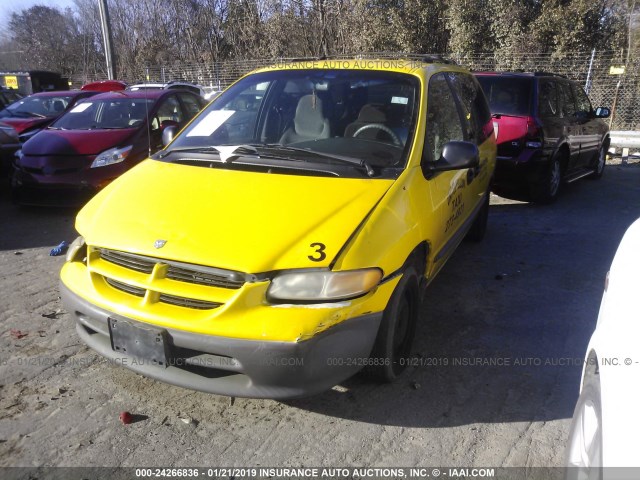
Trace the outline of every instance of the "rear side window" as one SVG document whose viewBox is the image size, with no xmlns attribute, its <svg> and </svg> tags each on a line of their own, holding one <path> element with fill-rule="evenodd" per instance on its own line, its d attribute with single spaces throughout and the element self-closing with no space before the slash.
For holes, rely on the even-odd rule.
<svg viewBox="0 0 640 480">
<path fill-rule="evenodd" d="M 463 109 L 463 122 L 466 132 L 466 139 L 473 141 L 479 144 L 483 143 L 491 132 L 492 127 L 490 123 L 491 115 L 486 99 L 480 87 L 472 75 L 457 72 L 448 74 L 448 75 L 457 94 Z"/>
<path fill-rule="evenodd" d="M 452 92 L 447 81 L 444 73 L 438 73 L 429 80 L 428 95 L 426 139 L 425 150 L 429 161 L 435 161 L 440 158 L 444 145 L 451 140 L 464 140 L 464 136 L 456 103 Z"/>
<path fill-rule="evenodd" d="M 482 88 L 489 103 L 491 113 L 519 116 L 528 116 L 530 111 L 532 87 L 533 83 L 532 78 L 514 76 L 488 75 L 478 75 L 477 78 Z"/>
<path fill-rule="evenodd" d="M 574 116 L 576 112 L 576 108 L 574 98 L 571 89 L 570 84 L 562 82 L 558 83 L 559 91 L 559 100 L 560 116 L 565 117 L 570 117 Z"/>
<path fill-rule="evenodd" d="M 548 80 L 541 80 L 539 85 L 538 106 L 538 112 L 541 117 L 555 117 L 559 116 L 558 101 L 558 92 L 557 85 L 554 81 Z"/>
<path fill-rule="evenodd" d="M 573 91 L 575 96 L 577 112 L 587 115 L 591 113 L 592 107 L 590 101 L 588 97 L 584 91 L 579 85 L 573 84 Z"/>
</svg>

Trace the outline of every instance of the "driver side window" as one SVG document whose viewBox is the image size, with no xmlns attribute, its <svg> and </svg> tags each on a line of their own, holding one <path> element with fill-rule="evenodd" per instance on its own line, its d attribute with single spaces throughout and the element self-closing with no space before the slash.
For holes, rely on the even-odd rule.
<svg viewBox="0 0 640 480">
<path fill-rule="evenodd" d="M 427 101 L 427 123 L 425 141 L 426 158 L 430 161 L 436 161 L 441 157 L 442 149 L 447 142 L 454 140 L 464 140 L 464 136 L 457 105 L 444 73 L 439 73 L 431 77 L 429 83 Z"/>
<path fill-rule="evenodd" d="M 152 122 L 151 127 L 152 130 L 156 130 L 162 126 L 162 122 L 169 120 L 179 123 L 183 122 L 183 114 L 182 109 L 176 97 L 173 95 L 164 100 L 162 104 L 159 107 L 157 113 Z"/>
<path fill-rule="evenodd" d="M 577 108 L 577 112 L 585 116 L 591 115 L 592 107 L 590 101 L 588 97 L 584 91 L 580 86 L 573 84 L 573 89 L 575 96 Z"/>
</svg>

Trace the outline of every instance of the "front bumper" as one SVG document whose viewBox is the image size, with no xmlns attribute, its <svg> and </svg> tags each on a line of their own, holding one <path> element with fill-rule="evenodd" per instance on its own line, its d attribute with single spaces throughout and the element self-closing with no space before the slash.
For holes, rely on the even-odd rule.
<svg viewBox="0 0 640 480">
<path fill-rule="evenodd" d="M 38 164 L 34 167 L 20 164 L 16 165 L 12 179 L 12 187 L 15 199 L 19 204 L 45 206 L 81 206 L 89 200 L 101 189 L 132 166 L 128 163 L 124 162 L 104 167 L 91 169 L 86 166 L 92 161 L 93 157 L 78 157 L 71 163 L 67 164 L 64 159 L 58 159 L 54 162 Z"/>
<path fill-rule="evenodd" d="M 306 340 L 293 342 L 248 340 L 193 333 L 183 330 L 164 328 L 170 352 L 169 366 L 163 367 L 117 352 L 112 348 L 108 320 L 112 318 L 143 326 L 140 322 L 111 313 L 86 301 L 61 283 L 60 287 L 62 300 L 67 310 L 76 321 L 77 333 L 86 344 L 112 361 L 151 378 L 182 387 L 212 393 L 232 396 L 282 399 L 311 395 L 328 389 L 356 373 L 366 362 L 372 349 L 382 317 L 382 312 L 367 314 L 344 321 Z"/>
</svg>

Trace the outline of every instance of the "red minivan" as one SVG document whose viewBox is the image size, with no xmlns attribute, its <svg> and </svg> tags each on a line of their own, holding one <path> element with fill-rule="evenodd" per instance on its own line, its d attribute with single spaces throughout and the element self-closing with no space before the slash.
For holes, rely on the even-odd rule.
<svg viewBox="0 0 640 480">
<path fill-rule="evenodd" d="M 99 94 L 78 103 L 49 126 L 28 140 L 16 154 L 15 169 L 12 179 L 12 192 L 14 200 L 20 204 L 65 206 L 82 204 L 100 189 L 130 168 L 162 147 L 162 131 L 169 126 L 181 128 L 207 103 L 199 96 L 188 91 L 174 90 L 136 91 L 122 91 Z"/>
<path fill-rule="evenodd" d="M 587 95 L 579 84 L 562 76 L 541 72 L 531 73 L 475 72 L 476 76 L 483 89 L 491 110 L 498 147 L 493 191 L 502 196 L 549 204 L 556 199 L 562 183 L 568 183 L 585 177 L 600 178 L 603 172 L 610 140 L 608 126 L 602 119 L 609 116 L 610 110 L 604 107 L 593 108 Z"/>
</svg>

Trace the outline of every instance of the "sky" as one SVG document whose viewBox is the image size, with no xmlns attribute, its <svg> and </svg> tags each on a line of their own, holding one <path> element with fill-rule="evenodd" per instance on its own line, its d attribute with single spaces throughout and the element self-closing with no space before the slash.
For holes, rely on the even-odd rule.
<svg viewBox="0 0 640 480">
<path fill-rule="evenodd" d="M 0 28 L 4 30 L 6 27 L 12 13 L 21 11 L 29 8 L 35 5 L 43 5 L 62 9 L 73 6 L 73 0 L 0 0 Z"/>
</svg>

